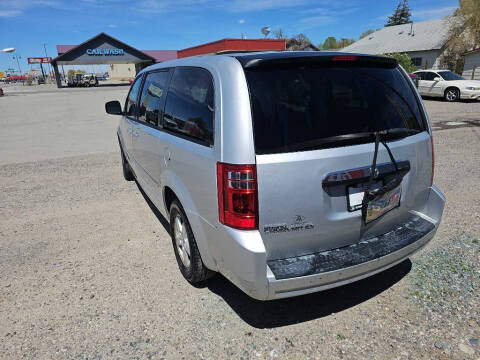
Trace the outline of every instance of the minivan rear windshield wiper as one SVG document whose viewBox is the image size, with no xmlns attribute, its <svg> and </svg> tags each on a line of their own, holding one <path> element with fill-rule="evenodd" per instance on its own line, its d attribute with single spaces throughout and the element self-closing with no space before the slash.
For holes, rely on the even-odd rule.
<svg viewBox="0 0 480 360">
<path fill-rule="evenodd" d="M 421 131 L 417 129 L 395 128 L 382 130 L 341 135 L 340 135 L 307 141 L 297 145 L 298 144 L 287 145 L 289 151 L 302 151 L 319 149 L 325 146 L 331 147 L 344 145 L 342 144 L 351 142 L 350 143 L 354 144 L 367 139 L 374 141 L 378 133 L 380 140 L 384 141 L 401 138 L 420 133 Z"/>
</svg>

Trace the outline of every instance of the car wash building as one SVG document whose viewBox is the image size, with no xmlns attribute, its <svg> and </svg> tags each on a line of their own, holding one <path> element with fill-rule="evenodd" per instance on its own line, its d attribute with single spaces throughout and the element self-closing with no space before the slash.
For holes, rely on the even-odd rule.
<svg viewBox="0 0 480 360">
<path fill-rule="evenodd" d="M 57 45 L 58 56 L 51 61 L 54 70 L 57 86 L 62 87 L 62 77 L 59 70 L 59 65 L 109 65 L 109 74 L 112 79 L 133 79 L 138 72 L 144 68 L 155 63 L 192 56 L 233 52 L 266 51 L 274 50 L 283 51 L 287 48 L 285 39 L 224 39 L 180 50 L 139 50 L 105 33 L 101 33 L 79 45 Z"/>
</svg>

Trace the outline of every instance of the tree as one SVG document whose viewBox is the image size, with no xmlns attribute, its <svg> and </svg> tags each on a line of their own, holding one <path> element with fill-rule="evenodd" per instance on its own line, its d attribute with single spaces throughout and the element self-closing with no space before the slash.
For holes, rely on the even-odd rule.
<svg viewBox="0 0 480 360">
<path fill-rule="evenodd" d="M 323 50 L 327 50 L 338 49 L 339 47 L 337 43 L 337 41 L 335 37 L 328 37 L 324 42 L 322 46 L 321 46 Z"/>
<path fill-rule="evenodd" d="M 311 46 L 315 49 L 318 50 L 311 42 L 305 34 L 301 33 L 300 34 L 294 35 L 289 39 L 287 41 L 287 49 L 290 50 L 303 50 L 307 47 Z"/>
<path fill-rule="evenodd" d="M 386 53 L 388 54 L 383 54 L 388 57 L 395 58 L 404 69 L 409 73 L 416 71 L 417 69 L 408 55 L 404 53 Z"/>
<path fill-rule="evenodd" d="M 339 42 L 336 44 L 340 47 L 337 48 L 344 48 L 354 43 L 355 41 L 354 39 L 342 38 L 341 38 Z"/>
<path fill-rule="evenodd" d="M 359 39 L 361 39 L 375 32 L 375 30 L 371 29 L 369 29 L 365 31 L 360 35 Z"/>
<path fill-rule="evenodd" d="M 408 5 L 408 0 L 400 0 L 400 1 L 397 6 L 397 7 L 392 15 L 388 17 L 387 24 L 386 22 L 385 27 L 399 25 L 409 23 L 411 22 L 411 10 Z"/>
<path fill-rule="evenodd" d="M 453 16 L 449 18 L 449 30 L 446 45 L 446 49 L 441 59 L 441 66 L 448 68 L 451 70 L 457 70 L 462 60 L 462 54 L 470 50 L 480 48 L 480 1 L 476 0 L 459 0 L 459 8 L 455 10 Z"/>
<path fill-rule="evenodd" d="M 287 35 L 286 34 L 282 28 L 274 29 L 272 33 L 274 38 L 279 39 L 287 39 Z"/>
</svg>

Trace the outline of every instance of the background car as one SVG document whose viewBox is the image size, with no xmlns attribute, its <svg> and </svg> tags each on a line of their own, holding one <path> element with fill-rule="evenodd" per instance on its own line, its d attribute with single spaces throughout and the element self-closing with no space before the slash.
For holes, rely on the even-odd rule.
<svg viewBox="0 0 480 360">
<path fill-rule="evenodd" d="M 452 102 L 461 99 L 465 99 L 480 100 L 480 81 L 474 80 L 466 80 L 462 77 L 448 70 L 421 70 L 413 73 L 420 78 L 418 88 L 419 91 L 422 96 L 443 97 L 447 101 Z"/>
</svg>

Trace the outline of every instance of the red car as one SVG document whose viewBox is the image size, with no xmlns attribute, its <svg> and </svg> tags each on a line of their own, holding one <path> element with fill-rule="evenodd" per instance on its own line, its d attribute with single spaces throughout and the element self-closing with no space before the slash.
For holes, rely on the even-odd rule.
<svg viewBox="0 0 480 360">
<path fill-rule="evenodd" d="M 409 75 L 412 80 L 418 89 L 419 81 L 419 76 L 413 73 L 409 73 Z"/>
</svg>

